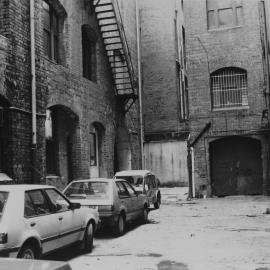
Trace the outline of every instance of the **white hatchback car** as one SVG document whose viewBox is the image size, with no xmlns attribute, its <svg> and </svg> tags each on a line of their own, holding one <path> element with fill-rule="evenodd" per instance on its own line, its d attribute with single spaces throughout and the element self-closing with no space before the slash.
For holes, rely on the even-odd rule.
<svg viewBox="0 0 270 270">
<path fill-rule="evenodd" d="M 124 171 L 120 171 L 115 174 L 115 178 L 118 179 L 124 179 L 134 186 L 137 192 L 144 194 L 148 197 L 149 205 L 153 204 L 155 208 L 156 209 L 160 208 L 161 202 L 161 193 L 159 189 L 160 182 L 158 178 L 150 171 L 146 170 L 128 170 Z"/>
<path fill-rule="evenodd" d="M 77 242 L 88 252 L 92 251 L 94 233 L 99 221 L 98 212 L 93 209 L 85 208 L 81 207 L 79 203 L 72 203 L 59 191 L 52 186 L 40 185 L 0 185 L 0 256 L 9 257 L 15 257 L 29 259 L 39 258 L 41 255 Z"/>
<path fill-rule="evenodd" d="M 113 227 L 116 234 L 121 236 L 125 230 L 125 223 L 139 218 L 145 224 L 148 220 L 148 202 L 146 196 L 142 194 L 138 194 L 132 186 L 126 181 L 122 179 L 95 178 L 95 179 L 78 180 L 72 182 L 64 189 L 63 193 L 73 202 L 79 202 L 82 206 L 98 208 L 101 221 L 101 226 L 109 226 Z"/>
</svg>

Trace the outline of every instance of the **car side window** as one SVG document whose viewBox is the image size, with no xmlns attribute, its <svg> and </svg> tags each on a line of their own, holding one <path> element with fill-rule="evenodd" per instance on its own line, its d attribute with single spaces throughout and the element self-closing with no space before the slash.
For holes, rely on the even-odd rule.
<svg viewBox="0 0 270 270">
<path fill-rule="evenodd" d="M 156 188 L 155 176 L 153 175 L 151 175 L 151 179 L 150 184 L 151 182 L 151 188 Z"/>
<path fill-rule="evenodd" d="M 70 203 L 69 205 L 69 203 L 64 196 L 63 196 L 54 189 L 46 189 L 45 191 L 49 198 L 52 204 L 53 208 L 55 212 L 61 212 L 69 210 Z"/>
<path fill-rule="evenodd" d="M 129 194 L 126 188 L 125 187 L 122 182 L 116 182 L 118 193 L 119 198 L 122 198 L 129 197 Z"/>
<path fill-rule="evenodd" d="M 126 188 L 128 190 L 129 194 L 134 196 L 135 194 L 136 196 L 136 192 L 131 185 L 127 182 L 123 182 L 123 184 Z"/>
<path fill-rule="evenodd" d="M 34 207 L 35 216 L 36 215 L 41 215 L 48 214 L 52 213 L 52 210 L 51 210 L 48 202 L 44 196 L 41 190 L 30 190 L 32 191 L 28 191 L 25 193 L 25 208 L 26 206 L 26 199 L 27 201 L 27 207 L 33 207 Z M 24 210 L 27 211 L 28 214 L 33 213 L 31 209 Z M 31 201 L 32 202 L 32 206 L 30 202 Z M 28 197 L 26 195 L 30 196 Z M 30 200 L 29 202 L 29 199 L 30 197 Z"/>
<path fill-rule="evenodd" d="M 26 217 L 30 217 L 35 216 L 36 212 L 35 213 L 35 208 L 31 199 L 28 193 L 29 192 L 25 193 L 24 211 L 25 218 Z"/>
</svg>

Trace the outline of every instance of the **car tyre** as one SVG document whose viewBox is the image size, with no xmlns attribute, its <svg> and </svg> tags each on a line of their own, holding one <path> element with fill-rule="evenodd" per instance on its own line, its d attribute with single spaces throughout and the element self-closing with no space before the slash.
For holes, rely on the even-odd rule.
<svg viewBox="0 0 270 270">
<path fill-rule="evenodd" d="M 161 204 L 161 198 L 159 194 L 157 197 L 157 200 L 154 204 L 155 209 L 159 209 Z"/>
<path fill-rule="evenodd" d="M 34 246 L 30 244 L 27 244 L 23 246 L 20 251 L 18 257 L 24 259 L 37 259 L 38 257 L 38 253 Z"/>
<path fill-rule="evenodd" d="M 123 214 L 120 214 L 115 227 L 115 232 L 117 236 L 122 236 L 124 234 L 125 230 L 125 218 Z"/>
<path fill-rule="evenodd" d="M 143 214 L 141 220 L 143 224 L 144 224 L 148 223 L 148 219 L 149 209 L 145 206 L 143 210 Z"/>
<path fill-rule="evenodd" d="M 85 248 L 84 248 L 86 252 L 91 252 L 93 247 L 94 228 L 93 224 L 91 222 L 87 225 L 84 238 L 84 242 Z"/>
</svg>

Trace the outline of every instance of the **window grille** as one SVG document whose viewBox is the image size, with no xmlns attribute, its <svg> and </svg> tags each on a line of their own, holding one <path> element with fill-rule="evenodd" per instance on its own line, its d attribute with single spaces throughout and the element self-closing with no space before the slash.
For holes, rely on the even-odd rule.
<svg viewBox="0 0 270 270">
<path fill-rule="evenodd" d="M 214 72 L 211 76 L 211 86 L 212 100 L 213 108 L 223 108 L 244 106 L 248 105 L 247 79 L 247 75 L 246 71 L 241 69 L 235 68 L 227 68 L 220 71 Z"/>
</svg>

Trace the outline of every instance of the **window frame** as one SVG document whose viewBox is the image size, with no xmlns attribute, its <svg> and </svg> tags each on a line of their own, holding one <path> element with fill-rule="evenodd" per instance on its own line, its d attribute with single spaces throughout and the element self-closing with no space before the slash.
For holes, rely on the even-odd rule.
<svg viewBox="0 0 270 270">
<path fill-rule="evenodd" d="M 51 206 L 51 202 L 49 201 L 47 196 L 44 193 L 42 189 L 35 189 L 33 190 L 26 190 L 24 193 L 24 217 L 26 218 L 30 218 L 42 216 L 54 214 L 54 212 Z M 50 212 L 46 213 L 39 214 L 37 211 L 37 208 L 33 201 L 33 199 L 29 194 L 29 193 L 33 192 L 39 192 L 43 195 L 42 196 L 47 204 Z M 25 213 L 25 202 L 26 194 L 28 194 L 34 208 L 35 212 L 36 213 L 32 216 L 27 216 Z"/>
<path fill-rule="evenodd" d="M 247 71 L 244 69 L 236 67 L 224 67 L 226 68 L 219 69 L 210 74 L 210 89 L 212 110 L 215 111 L 222 110 L 239 109 L 243 109 L 248 108 L 248 80 Z"/>
<path fill-rule="evenodd" d="M 240 27 L 244 25 L 243 1 L 241 0 L 232 0 L 230 1 L 226 4 L 224 4 L 224 1 L 216 0 L 206 0 L 206 10 L 207 24 L 207 28 L 209 31 L 214 30 L 223 30 L 221 29 Z M 220 22 L 219 12 L 227 9 L 231 9 L 232 11 L 232 22 L 231 24 L 227 24 L 221 25 Z M 213 12 L 213 19 L 214 25 L 212 26 L 210 25 L 209 14 L 211 12 Z M 241 13 L 238 12 L 239 8 L 241 8 Z M 241 14 L 241 19 L 237 16 Z"/>
<path fill-rule="evenodd" d="M 60 24 L 60 17 L 50 3 L 46 0 L 42 0 L 43 6 L 43 12 L 42 16 L 43 24 L 43 49 L 44 55 L 50 59 L 52 61 L 59 63 L 60 59 L 59 48 L 59 39 L 60 34 L 59 30 Z M 48 12 L 49 14 L 49 28 L 48 30 L 45 26 L 44 19 L 44 12 Z M 49 48 L 45 49 L 45 44 L 44 31 L 49 37 Z M 48 5 L 49 9 L 49 11 L 48 11 L 44 8 L 44 4 Z"/>
</svg>

